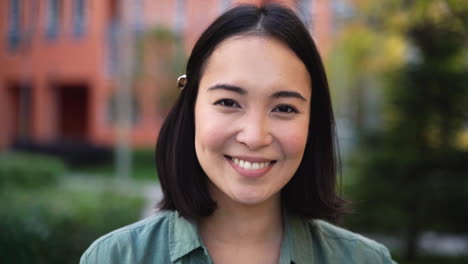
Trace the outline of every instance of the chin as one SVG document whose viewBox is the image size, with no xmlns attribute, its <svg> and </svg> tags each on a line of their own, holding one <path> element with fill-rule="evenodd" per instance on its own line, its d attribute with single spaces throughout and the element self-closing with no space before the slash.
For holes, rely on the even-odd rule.
<svg viewBox="0 0 468 264">
<path fill-rule="evenodd" d="M 265 202 L 269 200 L 272 196 L 267 195 L 259 193 L 239 193 L 231 196 L 231 199 L 238 203 L 246 205 L 257 205 Z"/>
</svg>

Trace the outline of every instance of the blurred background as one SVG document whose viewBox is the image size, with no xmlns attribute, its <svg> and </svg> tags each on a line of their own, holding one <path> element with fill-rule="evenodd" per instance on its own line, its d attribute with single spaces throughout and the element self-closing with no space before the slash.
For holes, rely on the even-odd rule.
<svg viewBox="0 0 468 264">
<path fill-rule="evenodd" d="M 183 73 L 187 56 L 199 35 L 220 13 L 239 3 L 260 4 L 258 0 L 1 0 L 0 7 L 0 256 L 2 263 L 77 263 L 82 252 L 98 237 L 112 230 L 151 215 L 161 195 L 154 163 L 154 147 L 160 126 L 177 95 L 176 78 Z M 340 224 L 354 231 L 362 233 L 386 245 L 399 263 L 468 263 L 468 0 L 278 0 L 262 2 L 278 2 L 293 8 L 309 29 L 317 44 L 326 65 L 334 103 L 342 164 L 342 194 L 352 201 L 352 211 Z"/>
</svg>

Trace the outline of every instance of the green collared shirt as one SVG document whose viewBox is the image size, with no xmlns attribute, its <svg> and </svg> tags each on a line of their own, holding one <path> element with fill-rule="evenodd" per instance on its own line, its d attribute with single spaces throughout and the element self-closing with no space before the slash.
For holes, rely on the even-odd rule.
<svg viewBox="0 0 468 264">
<path fill-rule="evenodd" d="M 154 216 L 114 231 L 96 240 L 86 251 L 81 258 L 80 264 L 129 263 L 133 264 L 140 263 L 178 263 L 182 264 L 213 263 L 208 251 L 200 239 L 196 225 L 179 216 L 178 212 L 166 211 Z M 373 241 L 320 220 L 306 220 L 290 214 L 284 214 L 285 234 L 282 243 L 279 264 L 328 263 L 338 264 L 342 263 L 379 264 L 391 264 L 392 260 L 388 251 L 385 247 Z"/>
</svg>

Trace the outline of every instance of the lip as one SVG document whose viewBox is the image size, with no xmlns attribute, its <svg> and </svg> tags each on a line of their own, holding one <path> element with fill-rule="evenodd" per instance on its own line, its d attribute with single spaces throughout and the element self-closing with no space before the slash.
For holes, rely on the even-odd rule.
<svg viewBox="0 0 468 264">
<path fill-rule="evenodd" d="M 275 163 L 275 161 L 272 162 L 271 161 L 273 160 L 255 157 L 240 156 L 236 156 L 231 158 L 230 156 L 225 156 L 225 158 L 228 162 L 233 168 L 234 170 L 242 176 L 249 178 L 259 178 L 265 175 L 272 167 Z M 251 170 L 245 169 L 235 164 L 232 158 L 236 158 L 241 159 L 247 161 L 259 163 L 262 162 L 271 162 L 267 167 L 261 168 L 255 170 Z"/>
</svg>

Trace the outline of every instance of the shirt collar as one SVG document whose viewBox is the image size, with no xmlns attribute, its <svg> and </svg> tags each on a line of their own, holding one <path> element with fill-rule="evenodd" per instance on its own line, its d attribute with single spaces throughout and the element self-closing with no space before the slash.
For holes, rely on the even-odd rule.
<svg viewBox="0 0 468 264">
<path fill-rule="evenodd" d="M 310 227 L 309 223 L 304 219 L 300 217 L 290 213 L 286 209 L 284 213 L 285 237 L 283 241 L 281 256 L 284 252 L 283 247 L 285 246 L 289 248 L 290 262 L 293 263 L 314 263 L 314 256 L 312 238 Z"/>
<path fill-rule="evenodd" d="M 198 233 L 197 229 L 195 224 L 180 216 L 178 212 L 171 212 L 171 218 L 169 222 L 169 242 L 170 258 L 171 262 L 175 262 L 178 259 L 188 254 L 194 250 L 202 246 Z"/>
<path fill-rule="evenodd" d="M 299 217 L 284 210 L 283 214 L 285 229 L 285 233 L 281 248 L 280 263 L 314 263 L 314 257 L 310 227 L 306 220 Z M 169 222 L 169 242 L 170 258 L 172 262 L 188 254 L 194 250 L 203 246 L 198 233 L 196 225 L 193 223 L 180 216 L 178 212 L 173 212 L 171 215 L 171 219 Z"/>
</svg>

